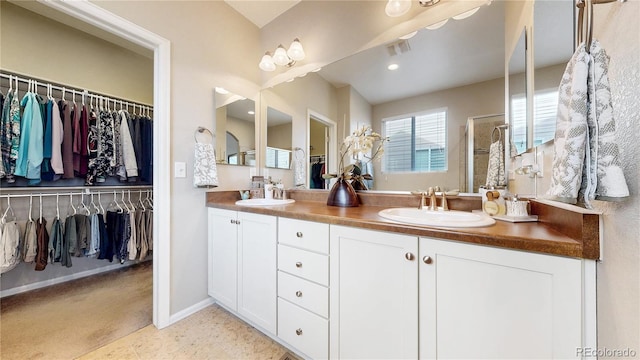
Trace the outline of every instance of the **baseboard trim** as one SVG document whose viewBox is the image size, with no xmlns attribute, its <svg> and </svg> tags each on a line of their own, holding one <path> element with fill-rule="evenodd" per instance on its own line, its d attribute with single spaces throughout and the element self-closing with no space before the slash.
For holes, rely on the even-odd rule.
<svg viewBox="0 0 640 360">
<path fill-rule="evenodd" d="M 215 300 L 210 297 L 206 299 L 176 313 L 171 315 L 169 319 L 169 326 L 199 311 L 215 303 Z"/>
<path fill-rule="evenodd" d="M 70 281 L 119 269 L 141 263 L 139 262 L 128 262 L 124 264 L 116 263 L 102 267 L 54 278 L 16 287 L 4 290 L 0 290 L 0 298 L 17 294 L 50 286 L 59 284 Z"/>
</svg>

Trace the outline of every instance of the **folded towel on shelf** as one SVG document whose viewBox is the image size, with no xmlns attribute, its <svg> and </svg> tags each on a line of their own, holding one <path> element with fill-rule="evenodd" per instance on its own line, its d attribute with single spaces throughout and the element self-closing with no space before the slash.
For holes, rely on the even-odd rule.
<svg viewBox="0 0 640 360">
<path fill-rule="evenodd" d="M 607 73 L 609 58 L 598 42 L 594 39 L 590 48 L 591 55 L 586 51 L 584 43 L 579 46 L 566 67 L 559 89 L 559 101 L 554 146 L 551 185 L 546 195 L 549 199 L 575 204 L 580 202 L 587 208 L 592 208 L 591 200 L 621 200 L 628 197 L 629 193 L 620 162 L 618 146 L 615 141 L 615 124 L 610 97 L 610 91 Z"/>
<path fill-rule="evenodd" d="M 489 187 L 504 186 L 506 185 L 505 171 L 504 154 L 504 146 L 501 139 L 495 141 L 490 145 L 488 165 L 486 183 Z"/>
<path fill-rule="evenodd" d="M 207 143 L 196 143 L 195 146 L 194 173 L 194 187 L 218 187 L 218 180 L 216 162 L 215 153 L 213 144 Z"/>
</svg>

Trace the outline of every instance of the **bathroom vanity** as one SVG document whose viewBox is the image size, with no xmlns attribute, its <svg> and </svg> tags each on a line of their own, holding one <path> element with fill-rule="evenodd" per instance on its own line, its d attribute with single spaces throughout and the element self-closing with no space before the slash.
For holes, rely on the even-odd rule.
<svg viewBox="0 0 640 360">
<path fill-rule="evenodd" d="M 578 358 L 577 348 L 596 347 L 595 263 L 599 256 L 599 214 L 581 209 L 533 201 L 530 208 L 541 220 L 536 223 L 497 222 L 493 226 L 474 228 L 440 228 L 400 224 L 378 216 L 378 210 L 394 206 L 417 206 L 420 198 L 410 195 L 373 193 L 359 194 L 362 206 L 354 208 L 326 207 L 326 191 L 295 190 L 289 193 L 296 203 L 265 207 L 245 207 L 234 204 L 239 197 L 238 192 L 211 192 L 207 194 L 209 217 L 209 294 L 228 310 L 305 358 L 547 358 Z M 480 198 L 459 196 L 449 199 L 450 208 L 469 211 L 480 208 Z"/>
</svg>

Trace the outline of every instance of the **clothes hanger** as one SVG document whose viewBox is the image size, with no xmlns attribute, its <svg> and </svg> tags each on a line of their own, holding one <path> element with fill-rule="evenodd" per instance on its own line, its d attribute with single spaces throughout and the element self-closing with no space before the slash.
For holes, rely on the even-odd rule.
<svg viewBox="0 0 640 360">
<path fill-rule="evenodd" d="M 11 206 L 10 201 L 11 196 L 9 195 L 7 198 L 7 208 L 4 212 L 2 218 L 2 223 L 6 223 L 6 221 L 15 221 L 16 217 L 14 211 Z M 9 215 L 9 217 L 6 216 Z"/>
<path fill-rule="evenodd" d="M 56 194 L 56 219 L 60 220 L 59 209 L 59 194 Z"/>
<path fill-rule="evenodd" d="M 42 223 L 42 194 L 40 194 L 39 199 L 39 222 Z"/>
<path fill-rule="evenodd" d="M 90 210 L 87 206 L 84 201 L 84 193 L 81 193 L 81 201 L 78 207 L 80 211 L 85 210 L 87 213 L 87 215 L 91 215 L 91 211 Z"/>
<path fill-rule="evenodd" d="M 127 190 L 127 195 L 129 206 L 132 212 L 136 210 L 136 208 L 132 201 L 131 200 L 131 194 L 130 190 Z"/>
<path fill-rule="evenodd" d="M 118 204 L 116 191 L 114 188 L 113 193 L 113 198 L 111 202 L 107 208 L 107 211 L 111 210 L 120 213 L 124 212 L 124 209 Z"/>
<path fill-rule="evenodd" d="M 147 190 L 147 195 L 145 199 L 148 205 L 147 207 L 151 210 L 153 210 L 153 204 L 150 193 L 150 190 Z"/>
<path fill-rule="evenodd" d="M 101 192 L 98 192 L 98 203 L 100 210 L 99 214 L 104 214 L 105 212 L 105 210 L 101 202 Z"/>
<path fill-rule="evenodd" d="M 29 222 L 33 222 L 32 213 L 32 206 L 33 196 L 31 193 L 29 196 L 29 205 L 28 220 Z"/>
<path fill-rule="evenodd" d="M 70 200 L 69 201 L 69 208 L 73 210 L 73 214 L 71 215 L 76 215 L 77 213 L 77 209 L 74 207 L 73 202 L 73 198 L 72 200 L 73 194 L 71 193 L 69 193 Z M 69 212 L 67 211 L 67 215 L 69 215 Z M 70 209 L 66 209 L 68 210 Z"/>
<path fill-rule="evenodd" d="M 127 204 L 125 198 L 125 192 L 123 189 L 121 193 L 121 198 L 122 204 L 127 213 L 131 212 L 132 211 Z"/>
<path fill-rule="evenodd" d="M 94 198 L 94 193 L 91 193 L 91 201 L 89 205 L 95 212 L 96 214 L 101 212 L 100 211 L 100 210 L 96 204 L 95 205 Z"/>
<path fill-rule="evenodd" d="M 139 190 L 139 193 L 138 204 L 141 210 L 144 211 L 146 210 L 144 204 L 142 196 L 142 190 Z"/>
</svg>

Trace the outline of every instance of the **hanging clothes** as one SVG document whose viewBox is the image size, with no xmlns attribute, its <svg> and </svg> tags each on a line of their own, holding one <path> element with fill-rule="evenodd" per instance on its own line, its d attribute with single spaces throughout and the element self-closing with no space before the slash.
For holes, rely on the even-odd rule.
<svg viewBox="0 0 640 360">
<path fill-rule="evenodd" d="M 148 182 L 152 182 L 153 178 L 153 125 L 151 119 L 145 117 L 140 119 L 142 144 L 141 149 L 141 161 L 142 163 L 141 167 L 140 176 L 141 180 Z"/>
<path fill-rule="evenodd" d="M 47 265 L 48 261 L 49 247 L 49 235 L 46 228 L 46 219 L 42 218 L 37 220 L 36 225 L 37 245 L 37 249 L 35 271 L 41 271 L 45 269 Z"/>
<path fill-rule="evenodd" d="M 62 259 L 62 249 L 64 241 L 64 232 L 62 227 L 62 223 L 58 217 L 56 217 L 51 224 L 51 234 L 49 237 L 49 263 L 60 262 L 60 259 Z"/>
<path fill-rule="evenodd" d="M 100 222 L 99 217 L 103 214 L 96 213 L 91 215 L 90 223 L 91 229 L 89 240 L 87 248 L 85 252 L 85 256 L 90 257 L 97 257 L 100 250 L 101 237 L 102 233 L 101 224 L 104 225 L 104 221 Z"/>
<path fill-rule="evenodd" d="M 24 108 L 21 127 L 20 142 L 16 164 L 15 175 L 24 177 L 30 180 L 29 185 L 40 183 L 41 166 L 43 158 L 43 121 L 38 101 L 34 93 L 28 91 L 23 98 L 20 104 Z"/>
<path fill-rule="evenodd" d="M 140 260 L 142 260 L 147 256 L 148 252 L 147 237 L 145 219 L 146 221 L 144 210 L 138 208 L 135 212 L 135 222 L 137 241 L 137 255 Z"/>
<path fill-rule="evenodd" d="M 129 214 L 129 224 L 130 236 L 128 242 L 127 250 L 128 254 L 128 260 L 136 260 L 138 252 L 138 240 L 137 236 L 138 236 L 136 225 L 136 212 L 132 210 Z"/>
<path fill-rule="evenodd" d="M 117 111 L 113 111 L 111 115 L 113 119 L 114 145 L 114 157 L 115 155 L 113 170 L 113 174 L 118 177 L 120 181 L 127 181 L 126 173 L 126 169 L 124 164 L 124 160 L 123 151 L 121 140 L 121 127 L 122 119 L 121 114 Z"/>
<path fill-rule="evenodd" d="M 31 263 L 35 260 L 37 252 L 37 243 L 36 224 L 34 220 L 30 219 L 25 223 L 24 241 L 23 239 L 22 256 L 23 262 Z"/>
<path fill-rule="evenodd" d="M 9 91 L 2 108 L 2 123 L 0 129 L 0 143 L 2 155 L 2 161 L 5 174 L 4 175 L 8 183 L 15 183 L 15 178 L 14 176 L 19 149 L 20 142 L 21 118 L 20 103 L 18 97 L 18 90 L 16 89 L 13 91 Z"/>
<path fill-rule="evenodd" d="M 51 166 L 51 160 L 53 144 L 53 116 L 52 114 L 54 101 L 49 100 L 46 105 L 45 109 L 44 124 L 43 156 L 43 160 L 41 170 L 41 179 L 48 181 L 53 181 L 55 174 Z"/>
<path fill-rule="evenodd" d="M 4 273 L 14 268 L 20 261 L 20 239 L 20 229 L 18 223 L 14 220 L 6 220 L 4 215 L 0 221 L 0 274 Z"/>
<path fill-rule="evenodd" d="M 76 257 L 80 257 L 84 255 L 85 251 L 88 247 L 89 240 L 91 229 L 90 219 L 87 215 L 83 214 L 74 214 L 76 229 L 76 239 L 75 243 L 71 243 L 69 252 L 73 254 Z"/>
<path fill-rule="evenodd" d="M 88 169 L 88 158 L 87 141 L 89 129 L 88 128 L 88 117 L 87 110 L 85 105 L 79 106 L 74 103 L 73 117 L 74 123 L 73 146 L 73 153 L 74 173 L 76 177 L 86 177 Z"/>
<path fill-rule="evenodd" d="M 129 125 L 130 124 L 129 115 L 126 111 L 120 109 L 119 114 L 122 120 L 121 123 L 120 133 L 121 141 L 121 146 L 123 157 L 124 166 L 125 166 L 126 177 L 130 179 L 138 177 L 138 166 L 135 151 L 134 145 Z"/>
<path fill-rule="evenodd" d="M 100 183 L 105 181 L 108 176 L 112 175 L 113 171 L 112 170 L 115 165 L 114 129 L 113 131 L 114 123 L 113 118 L 110 111 L 101 108 L 99 115 L 99 122 L 98 127 L 100 144 L 98 148 L 98 165 L 96 177 L 96 182 Z"/>
<path fill-rule="evenodd" d="M 58 103 L 59 107 L 60 115 L 63 125 L 62 159 L 63 163 L 63 173 L 62 178 L 66 179 L 70 179 L 74 178 L 73 163 L 73 124 L 71 116 L 71 106 L 65 99 L 61 99 Z"/>
<path fill-rule="evenodd" d="M 100 166 L 100 158 L 98 157 L 101 147 L 101 143 L 99 135 L 99 122 L 96 110 L 92 107 L 88 115 L 88 134 L 87 138 L 88 160 L 88 168 L 85 180 L 85 185 L 94 185 L 96 181 Z"/>
</svg>

